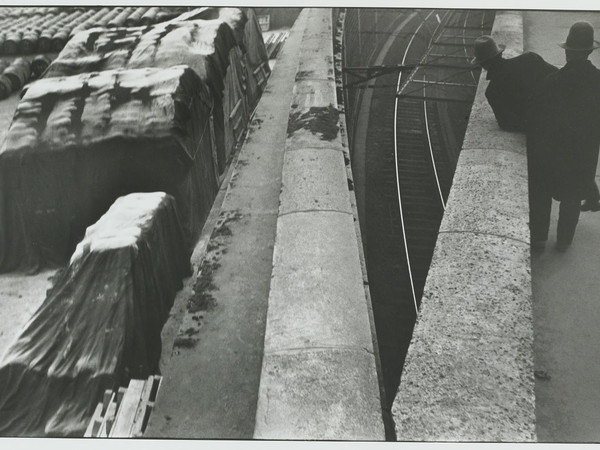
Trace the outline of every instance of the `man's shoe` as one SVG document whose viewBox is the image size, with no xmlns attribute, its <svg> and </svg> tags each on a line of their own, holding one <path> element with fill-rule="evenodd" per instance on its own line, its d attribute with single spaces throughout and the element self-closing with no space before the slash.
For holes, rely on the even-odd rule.
<svg viewBox="0 0 600 450">
<path fill-rule="evenodd" d="M 598 200 L 594 201 L 585 200 L 583 204 L 581 206 L 581 211 L 590 211 L 595 212 L 600 211 L 600 203 Z"/>
</svg>

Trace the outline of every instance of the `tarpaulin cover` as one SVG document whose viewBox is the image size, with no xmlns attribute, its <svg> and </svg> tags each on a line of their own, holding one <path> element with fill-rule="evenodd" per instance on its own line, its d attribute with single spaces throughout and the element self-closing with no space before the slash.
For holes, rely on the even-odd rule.
<svg viewBox="0 0 600 450">
<path fill-rule="evenodd" d="M 165 68 L 180 64 L 189 66 L 211 90 L 214 101 L 214 120 L 219 168 L 222 172 L 225 167 L 225 159 L 232 149 L 226 147 L 226 142 L 231 142 L 233 131 L 224 126 L 226 119 L 231 112 L 223 103 L 224 95 L 230 97 L 234 95 L 239 97 L 245 95 L 244 76 L 241 72 L 238 77 L 226 79 L 227 70 L 230 64 L 232 50 L 236 48 L 236 40 L 233 31 L 223 20 L 199 20 L 197 21 L 163 23 L 146 27 L 118 28 L 109 29 L 97 28 L 77 33 L 68 43 L 48 69 L 44 76 L 51 77 L 122 68 L 160 67 Z M 238 57 L 239 52 L 233 52 L 234 57 Z"/>
<path fill-rule="evenodd" d="M 259 81 L 269 76 L 270 71 L 267 54 L 257 16 L 252 8 L 241 9 L 235 8 L 201 7 L 182 14 L 174 19 L 170 23 L 194 20 L 215 20 L 225 22 L 233 31 L 238 45 L 242 51 L 242 61 L 246 74 L 246 100 L 250 110 L 255 107 L 265 86 Z M 264 70 L 262 74 L 257 70 Z"/>
<path fill-rule="evenodd" d="M 168 69 L 143 69 L 108 71 L 68 77 L 38 80 L 32 84 L 19 104 L 0 153 L 0 271 L 31 270 L 43 266 L 57 266 L 65 263 L 87 227 L 98 219 L 117 197 L 132 192 L 164 191 L 175 196 L 185 227 L 191 240 L 198 231 L 211 208 L 218 186 L 215 170 L 210 125 L 211 96 L 207 87 L 194 72 L 185 66 L 175 66 Z"/>
<path fill-rule="evenodd" d="M 228 158 L 232 149 L 241 138 L 242 134 L 246 127 L 249 116 L 249 108 L 246 97 L 241 84 L 235 81 L 242 78 L 245 72 L 239 47 L 234 47 L 230 53 L 230 60 L 225 78 L 226 83 L 230 88 L 225 90 L 223 98 L 224 122 L 225 124 L 224 128 L 230 132 L 225 133 L 225 140 L 226 158 Z"/>
<path fill-rule="evenodd" d="M 201 7 L 183 13 L 170 21 L 168 23 L 178 23 L 188 21 L 194 21 L 198 20 L 223 22 L 227 24 L 234 34 L 237 43 L 245 53 L 245 26 L 247 21 L 247 17 L 242 9 L 237 8 Z"/>
<path fill-rule="evenodd" d="M 246 8 L 247 19 L 244 29 L 244 37 L 246 52 L 244 56 L 244 61 L 246 61 L 248 68 L 249 78 L 247 83 L 248 87 L 247 99 L 250 107 L 253 108 L 257 103 L 264 88 L 264 84 L 260 80 L 266 80 L 270 73 L 270 69 L 268 60 L 268 56 L 257 16 L 252 8 Z"/>
<path fill-rule="evenodd" d="M 104 216 L 86 231 L 85 237 L 78 245 L 69 265 L 60 275 L 45 300 L 0 362 L 0 436 L 82 436 L 104 391 L 126 384 L 130 378 L 144 378 L 157 373 L 161 347 L 160 334 L 176 293 L 182 286 L 182 279 L 190 274 L 189 252 L 186 248 L 173 197 L 161 192 L 131 194 L 117 199 Z"/>
</svg>

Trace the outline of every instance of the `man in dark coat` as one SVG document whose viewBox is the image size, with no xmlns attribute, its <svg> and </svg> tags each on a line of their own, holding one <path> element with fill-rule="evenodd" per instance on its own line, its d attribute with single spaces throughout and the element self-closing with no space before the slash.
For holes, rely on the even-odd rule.
<svg viewBox="0 0 600 450">
<path fill-rule="evenodd" d="M 559 69 L 545 61 L 542 57 L 532 52 L 527 52 L 513 58 L 507 59 L 501 57 L 505 47 L 497 44 L 490 36 L 481 36 L 475 40 L 473 63 L 477 63 L 487 70 L 487 78 L 489 82 L 486 92 L 487 99 L 494 113 L 499 126 L 505 131 L 522 132 L 528 131 L 528 113 L 533 93 L 538 89 L 543 79 L 550 74 L 555 72 Z M 539 181 L 541 169 L 540 164 L 532 156 L 533 139 L 528 134 L 527 139 L 528 183 L 528 190 L 530 209 L 530 229 L 532 236 L 532 247 L 543 248 L 546 239 L 533 240 L 534 224 L 540 222 L 539 216 L 534 215 L 535 210 L 531 205 L 540 203 L 546 195 Z"/>
<path fill-rule="evenodd" d="M 552 197 L 560 202 L 556 250 L 565 251 L 572 242 L 580 214 L 581 200 L 589 197 L 594 182 L 600 143 L 600 72 L 588 59 L 589 54 L 600 45 L 593 37 L 593 28 L 588 22 L 578 22 L 571 27 L 566 42 L 559 45 L 565 49 L 567 65 L 545 78 L 535 96 L 531 113 L 530 133 L 537 143 L 534 147 L 535 159 L 543 163 L 543 173 L 540 181 L 546 194 L 530 206 L 538 220 L 532 227 L 532 240 L 547 240 Z"/>
<path fill-rule="evenodd" d="M 505 59 L 502 55 L 505 46 L 496 44 L 491 36 L 481 36 L 475 40 L 474 52 L 475 56 L 472 62 L 477 63 L 487 71 L 488 86 L 486 90 L 486 97 L 493 110 L 499 126 L 502 130 L 525 132 L 526 128 L 527 110 L 532 93 L 539 85 L 541 80 L 558 69 L 545 61 L 537 53 L 527 52 L 513 58 Z"/>
</svg>

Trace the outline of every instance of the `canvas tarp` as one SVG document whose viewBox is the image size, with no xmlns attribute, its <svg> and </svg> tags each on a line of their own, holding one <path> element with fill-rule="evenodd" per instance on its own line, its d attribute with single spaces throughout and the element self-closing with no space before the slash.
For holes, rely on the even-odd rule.
<svg viewBox="0 0 600 450">
<path fill-rule="evenodd" d="M 190 274 L 189 252 L 185 245 L 183 232 L 173 197 L 160 192 L 130 194 L 116 200 L 107 213 L 87 229 L 84 239 L 78 245 L 68 267 L 60 274 L 45 300 L 0 361 L 0 436 L 83 436 L 92 414 L 104 391 L 126 384 L 130 378 L 144 378 L 157 373 L 161 347 L 160 334 L 176 293 L 182 286 L 182 279 Z"/>
<path fill-rule="evenodd" d="M 164 23 L 146 27 L 118 28 L 109 29 L 97 28 L 78 33 L 68 43 L 48 69 L 44 76 L 51 77 L 122 68 L 130 69 L 148 67 L 157 67 L 166 68 L 179 64 L 188 66 L 197 73 L 203 82 L 210 87 L 214 102 L 214 109 L 213 113 L 216 138 L 218 162 L 220 173 L 225 169 L 227 155 L 233 150 L 225 144 L 233 142 L 234 131 L 225 126 L 226 119 L 232 112 L 223 101 L 223 97 L 241 96 L 245 95 L 244 77 L 242 73 L 226 79 L 231 59 L 239 57 L 236 47 L 236 41 L 233 31 L 225 22 L 216 20 L 200 20 L 180 23 Z"/>
<path fill-rule="evenodd" d="M 257 16 L 252 8 L 247 8 L 246 12 L 248 19 L 244 28 L 244 36 L 246 52 L 244 56 L 244 60 L 248 67 L 248 92 L 247 96 L 250 107 L 254 108 L 258 102 L 263 91 L 270 73 L 268 57 Z"/>
<path fill-rule="evenodd" d="M 232 29 L 238 45 L 242 51 L 242 61 L 245 73 L 246 101 L 250 111 L 256 106 L 263 90 L 270 72 L 267 54 L 257 16 L 252 8 L 241 9 L 235 8 L 201 7 L 184 13 L 169 22 L 176 23 L 194 20 L 210 20 L 223 21 Z"/>
<path fill-rule="evenodd" d="M 244 69 L 242 62 L 240 47 L 234 47 L 230 53 L 230 60 L 225 78 L 226 85 L 231 87 L 225 90 L 223 98 L 223 104 L 225 129 L 231 131 L 225 134 L 225 139 L 226 159 L 228 159 L 232 150 L 241 139 L 243 133 L 246 128 L 249 116 L 249 109 L 242 84 L 235 82 L 243 77 Z"/>
<path fill-rule="evenodd" d="M 226 23 L 232 31 L 236 39 L 237 45 L 241 47 L 243 52 L 245 52 L 245 26 L 247 21 L 247 17 L 242 9 L 236 8 L 222 7 L 201 7 L 185 12 L 168 22 L 169 23 L 179 23 L 189 21 L 195 21 L 199 20 L 221 22 Z"/>
<path fill-rule="evenodd" d="M 218 188 L 210 126 L 211 96 L 208 89 L 195 73 L 184 65 L 167 69 L 143 69 L 108 71 L 68 77 L 38 80 L 32 84 L 19 104 L 0 153 L 0 271 L 31 270 L 41 267 L 54 267 L 65 263 L 88 226 L 96 221 L 121 194 L 162 190 L 175 196 L 189 240 L 194 239 L 211 207 Z"/>
</svg>

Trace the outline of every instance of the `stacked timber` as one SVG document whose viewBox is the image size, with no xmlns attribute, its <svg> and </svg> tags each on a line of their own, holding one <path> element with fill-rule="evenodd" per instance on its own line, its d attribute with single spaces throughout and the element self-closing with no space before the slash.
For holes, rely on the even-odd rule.
<svg viewBox="0 0 600 450">
<path fill-rule="evenodd" d="M 44 301 L 0 363 L 0 436 L 83 436 L 93 415 L 98 400 L 107 389 L 112 391 L 132 379 L 145 379 L 158 372 L 161 346 L 160 331 L 167 317 L 176 293 L 182 286 L 182 279 L 190 274 L 189 255 L 173 197 L 161 192 L 131 194 L 119 198 L 95 224 L 87 229 L 84 239 L 78 245 L 65 271 L 61 273 Z M 139 404 L 142 396 L 133 394 L 123 398 L 122 406 Z M 126 433 L 132 431 L 125 419 L 113 433 Z M 150 400 L 152 385 L 143 400 Z"/>
<path fill-rule="evenodd" d="M 151 376 L 146 380 L 132 379 L 127 388 L 121 387 L 116 391 L 106 390 L 103 399 L 97 406 L 91 421 L 83 437 L 116 438 L 140 438 L 145 430 L 162 380 L 160 375 Z"/>
</svg>

